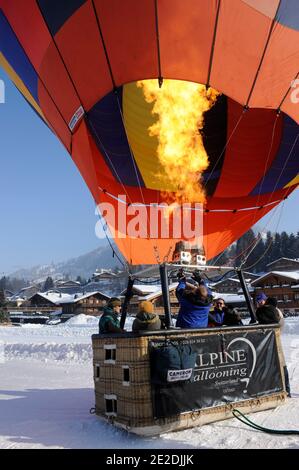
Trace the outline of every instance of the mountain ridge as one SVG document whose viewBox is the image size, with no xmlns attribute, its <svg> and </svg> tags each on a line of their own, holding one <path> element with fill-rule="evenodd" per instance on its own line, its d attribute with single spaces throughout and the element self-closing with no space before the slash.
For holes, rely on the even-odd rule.
<svg viewBox="0 0 299 470">
<path fill-rule="evenodd" d="M 61 262 L 37 265 L 27 268 L 21 268 L 8 275 L 11 277 L 38 282 L 45 280 L 50 275 L 54 280 L 68 276 L 73 279 L 80 275 L 83 278 L 90 278 L 97 268 L 113 269 L 121 266 L 117 258 L 113 257 L 113 253 L 109 245 L 97 247 L 97 248 L 77 257 L 73 257 Z"/>
</svg>

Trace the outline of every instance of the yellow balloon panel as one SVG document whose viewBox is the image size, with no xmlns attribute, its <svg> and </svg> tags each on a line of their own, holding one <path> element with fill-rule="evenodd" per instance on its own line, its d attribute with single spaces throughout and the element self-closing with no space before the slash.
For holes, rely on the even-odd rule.
<svg viewBox="0 0 299 470">
<path fill-rule="evenodd" d="M 134 82 L 123 86 L 123 110 L 124 122 L 131 149 L 133 153 L 140 172 L 147 188 L 155 190 L 170 191 L 175 191 L 176 189 L 171 183 L 164 168 L 161 164 L 157 155 L 157 151 L 158 141 L 156 136 L 150 137 L 148 128 L 153 125 L 157 118 L 151 113 L 153 105 L 146 102 L 142 89 L 137 86 L 136 82 Z"/>
</svg>

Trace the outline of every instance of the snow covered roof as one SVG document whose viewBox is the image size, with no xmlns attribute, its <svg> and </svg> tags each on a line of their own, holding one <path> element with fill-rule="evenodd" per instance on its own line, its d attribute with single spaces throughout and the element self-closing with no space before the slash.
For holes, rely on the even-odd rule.
<svg viewBox="0 0 299 470">
<path fill-rule="evenodd" d="M 232 303 L 245 302 L 245 298 L 244 295 L 235 294 L 221 293 L 213 293 L 213 297 L 217 298 L 221 297 L 227 303 Z M 160 285 L 158 286 L 153 286 L 158 288 L 153 292 L 152 292 L 147 295 L 139 296 L 141 297 L 137 300 L 152 300 L 156 297 L 160 295 L 162 295 L 162 290 Z M 173 290 L 177 287 L 178 283 L 176 282 L 169 285 L 169 291 Z"/>
<path fill-rule="evenodd" d="M 244 295 L 227 293 L 217 293 L 217 297 L 215 294 L 215 297 L 223 299 L 225 303 L 229 304 L 230 303 L 234 303 L 245 302 L 245 298 Z"/>
<path fill-rule="evenodd" d="M 66 280 L 68 281 L 62 280 L 59 280 L 55 281 L 56 286 L 58 286 L 71 285 L 71 286 L 75 285 L 79 286 L 80 284 L 80 282 L 71 280 Z"/>
<path fill-rule="evenodd" d="M 254 286 L 258 284 L 260 281 L 265 279 L 273 275 L 282 277 L 287 278 L 291 280 L 299 281 L 299 271 L 272 271 L 270 272 L 265 274 L 261 276 L 257 279 L 253 281 L 252 282 L 253 287 Z"/>
<path fill-rule="evenodd" d="M 75 298 L 74 297 L 74 302 L 76 302 L 83 299 L 87 298 L 96 294 L 99 294 L 104 297 L 108 300 L 110 299 L 110 297 L 103 293 L 99 291 L 93 291 L 95 292 L 90 292 L 82 294 L 82 293 L 77 294 L 73 294 L 74 296 L 76 295 L 79 297 Z"/>
<path fill-rule="evenodd" d="M 151 300 L 160 295 L 162 295 L 162 290 L 160 285 L 159 284 L 157 291 L 150 294 L 144 297 L 143 296 L 143 300 Z M 177 282 L 169 285 L 169 291 L 171 291 L 177 287 L 178 283 Z"/>
<path fill-rule="evenodd" d="M 134 284 L 133 287 L 133 292 L 138 295 L 145 295 L 155 293 L 161 290 L 161 285 L 138 284 Z M 127 289 L 124 289 L 121 293 L 121 295 L 125 295 Z"/>
<path fill-rule="evenodd" d="M 51 302 L 56 305 L 59 305 L 69 303 L 75 303 L 84 299 L 92 296 L 96 294 L 100 294 L 101 295 L 108 300 L 109 298 L 110 297 L 98 291 L 93 291 L 95 292 L 89 292 L 84 294 L 80 293 L 71 294 L 54 292 L 48 292 L 44 293 L 40 292 L 34 295 L 38 295 Z M 35 296 L 32 296 L 29 300 L 33 298 Z"/>
<path fill-rule="evenodd" d="M 94 278 L 99 277 L 107 278 L 112 277 L 117 277 L 117 274 L 113 272 L 109 269 L 102 269 L 93 273 L 92 277 Z"/>
<path fill-rule="evenodd" d="M 23 302 L 27 300 L 26 297 L 23 297 L 18 294 L 14 294 L 14 295 L 8 298 L 9 300 L 14 302 L 23 301 Z"/>
<path fill-rule="evenodd" d="M 41 288 L 35 285 L 31 285 L 26 287 L 25 287 L 20 290 L 19 293 L 25 292 L 29 290 L 35 289 L 39 290 L 37 289 Z"/>
</svg>

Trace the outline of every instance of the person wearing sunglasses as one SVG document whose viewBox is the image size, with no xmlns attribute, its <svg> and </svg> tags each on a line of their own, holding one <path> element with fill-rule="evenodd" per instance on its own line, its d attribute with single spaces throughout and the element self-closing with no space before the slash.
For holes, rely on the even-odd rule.
<svg viewBox="0 0 299 470">
<path fill-rule="evenodd" d="M 222 326 L 224 322 L 225 310 L 225 303 L 223 299 L 222 298 L 218 298 L 214 300 L 214 306 L 213 310 L 209 312 L 208 323 L 208 327 L 218 327 Z"/>
<path fill-rule="evenodd" d="M 214 309 L 209 312 L 209 318 L 208 327 L 234 326 L 239 326 L 243 325 L 240 314 L 235 310 L 225 305 L 225 301 L 221 298 L 217 298 L 214 302 Z"/>
</svg>

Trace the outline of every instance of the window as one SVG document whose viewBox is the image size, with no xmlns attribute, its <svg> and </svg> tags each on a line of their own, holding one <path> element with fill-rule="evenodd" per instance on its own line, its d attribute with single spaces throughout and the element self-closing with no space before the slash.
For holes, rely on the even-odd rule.
<svg viewBox="0 0 299 470">
<path fill-rule="evenodd" d="M 94 377 L 95 381 L 99 381 L 100 377 L 100 366 L 99 364 L 95 364 L 94 369 Z"/>
<path fill-rule="evenodd" d="M 117 414 L 117 399 L 116 395 L 104 395 L 105 403 L 106 415 L 111 416 L 116 416 Z"/>
<path fill-rule="evenodd" d="M 283 297 L 283 299 L 285 302 L 289 300 L 289 296 L 286 294 L 284 294 Z"/>
<path fill-rule="evenodd" d="M 129 366 L 125 365 L 123 367 L 122 365 L 123 371 L 123 385 L 127 386 L 130 385 L 130 371 Z"/>
<path fill-rule="evenodd" d="M 294 296 L 294 298 L 295 300 L 299 300 L 299 293 L 295 293 Z"/>
<path fill-rule="evenodd" d="M 115 363 L 116 359 L 116 345 L 110 344 L 106 345 L 104 345 L 105 353 L 105 363 Z"/>
</svg>

